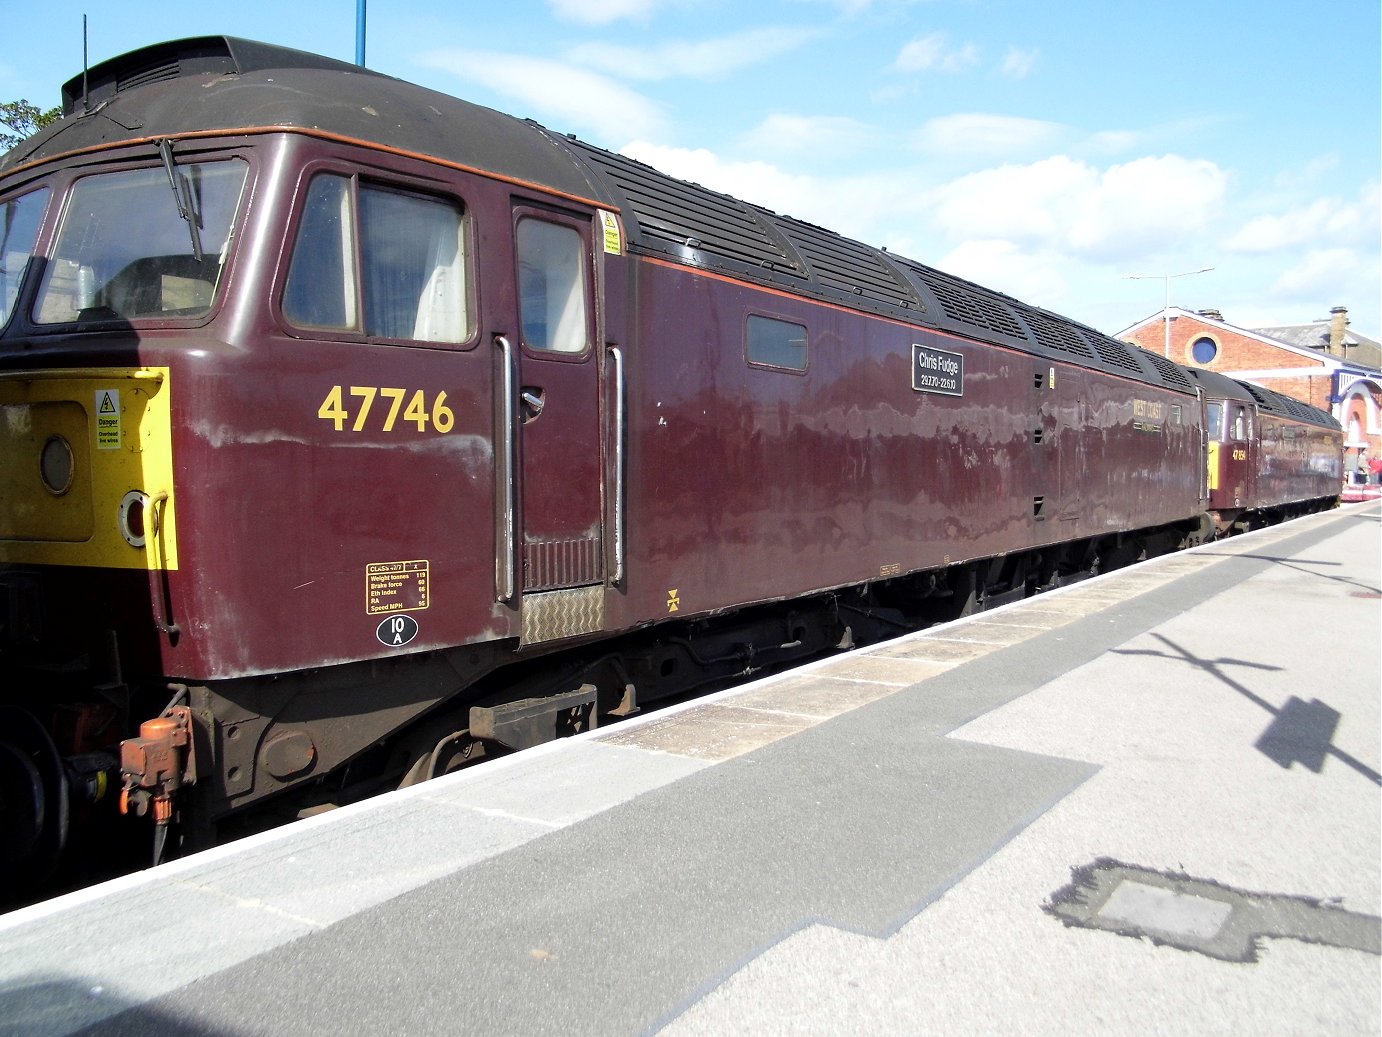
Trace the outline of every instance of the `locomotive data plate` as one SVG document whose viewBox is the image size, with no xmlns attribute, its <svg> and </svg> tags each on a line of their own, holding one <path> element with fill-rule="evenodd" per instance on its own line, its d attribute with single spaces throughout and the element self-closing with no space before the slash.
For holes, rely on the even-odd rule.
<svg viewBox="0 0 1382 1037">
<path fill-rule="evenodd" d="M 915 391 L 955 396 L 962 396 L 964 384 L 964 355 L 934 348 L 914 343 L 912 347 L 912 386 Z"/>
<path fill-rule="evenodd" d="M 369 564 L 366 570 L 366 613 L 372 615 L 421 610 L 429 608 L 429 562 L 424 559 Z"/>
</svg>

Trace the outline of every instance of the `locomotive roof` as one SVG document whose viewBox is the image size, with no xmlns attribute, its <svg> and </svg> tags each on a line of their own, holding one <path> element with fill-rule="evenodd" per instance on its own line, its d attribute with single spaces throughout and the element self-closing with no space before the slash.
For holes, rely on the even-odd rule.
<svg viewBox="0 0 1382 1037">
<path fill-rule="evenodd" d="M 64 85 L 64 117 L 0 158 L 0 172 L 28 162 L 113 143 L 222 129 L 300 127 L 375 142 L 599 201 L 622 212 L 631 252 L 648 254 L 903 321 L 1015 348 L 1045 358 L 1082 365 L 1190 393 L 1195 387 L 1181 366 L 1074 321 L 908 259 L 665 174 L 636 161 L 487 108 L 331 58 L 231 37 L 213 36 L 159 43 L 99 64 Z"/>
<path fill-rule="evenodd" d="M 71 79 L 63 88 L 64 117 L 14 148 L 0 160 L 0 174 L 20 164 L 105 145 L 208 131 L 279 127 L 321 131 L 446 160 L 583 197 L 592 197 L 596 190 L 579 165 L 534 124 L 354 65 L 310 53 L 217 35 L 156 44 L 106 61 Z"/>
<path fill-rule="evenodd" d="M 1228 399 L 1254 403 L 1263 411 L 1282 417 L 1286 417 L 1333 430 L 1341 429 L 1339 422 L 1327 412 L 1289 396 L 1222 373 L 1201 369 L 1190 369 L 1189 373 L 1203 389 L 1206 397 L 1213 399 Z"/>
<path fill-rule="evenodd" d="M 570 150 L 603 175 L 628 224 L 631 249 L 901 320 L 1016 348 L 1036 355 L 1099 369 L 1188 392 L 1195 391 L 1183 368 L 1175 363 L 1056 314 L 922 264 L 842 236 L 834 232 L 660 173 L 652 167 L 572 138 L 560 138 Z"/>
</svg>

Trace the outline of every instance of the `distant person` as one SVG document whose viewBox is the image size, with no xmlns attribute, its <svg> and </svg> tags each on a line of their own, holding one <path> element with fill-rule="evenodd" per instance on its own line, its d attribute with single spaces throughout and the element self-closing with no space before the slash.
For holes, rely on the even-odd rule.
<svg viewBox="0 0 1382 1037">
<path fill-rule="evenodd" d="M 1377 484 L 1382 481 L 1382 457 L 1373 457 L 1366 460 L 1367 478 L 1367 482 L 1373 484 Z"/>
<path fill-rule="evenodd" d="M 1366 449 L 1360 448 L 1356 460 L 1356 466 L 1352 473 L 1352 481 L 1356 484 L 1364 484 L 1368 481 L 1369 475 L 1369 458 L 1368 460 Z"/>
</svg>

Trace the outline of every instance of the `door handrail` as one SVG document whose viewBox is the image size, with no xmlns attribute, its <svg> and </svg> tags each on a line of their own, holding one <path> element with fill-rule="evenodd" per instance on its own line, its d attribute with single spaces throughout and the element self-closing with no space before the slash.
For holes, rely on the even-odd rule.
<svg viewBox="0 0 1382 1037">
<path fill-rule="evenodd" d="M 624 579 L 625 553 L 625 494 L 626 460 L 625 451 L 627 416 L 625 369 L 622 353 L 618 347 L 611 346 L 607 350 L 613 362 L 615 378 L 614 472 L 613 497 L 613 561 L 611 584 L 618 585 Z"/>
<path fill-rule="evenodd" d="M 496 566 L 496 593 L 498 602 L 511 603 L 515 592 L 516 491 L 516 446 L 515 409 L 516 377 L 514 351 L 506 336 L 497 333 L 494 337 L 502 365 L 499 381 L 501 399 L 499 410 L 501 426 L 496 452 L 496 497 L 500 505 Z"/>
</svg>

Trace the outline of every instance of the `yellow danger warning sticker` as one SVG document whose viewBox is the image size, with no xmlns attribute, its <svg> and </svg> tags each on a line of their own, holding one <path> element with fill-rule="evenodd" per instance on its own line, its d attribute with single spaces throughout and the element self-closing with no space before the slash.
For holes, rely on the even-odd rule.
<svg viewBox="0 0 1382 1037">
<path fill-rule="evenodd" d="M 621 232 L 617 216 L 611 212 L 600 210 L 598 214 L 603 231 L 603 243 L 604 251 L 608 254 L 619 255 L 623 253 Z"/>
<path fill-rule="evenodd" d="M 122 430 L 120 404 L 120 392 L 116 389 L 102 389 L 96 391 L 94 408 L 95 418 L 96 446 L 98 450 L 119 450 L 122 445 Z"/>
</svg>

